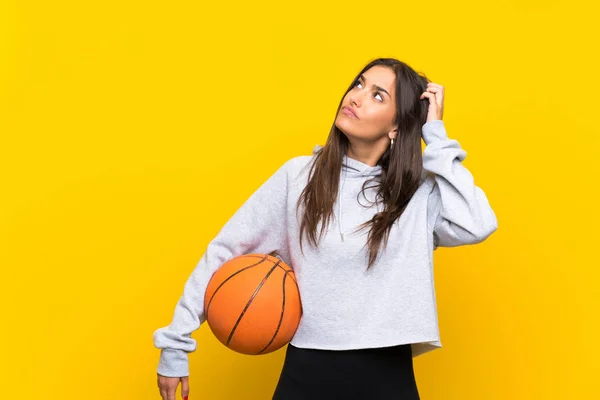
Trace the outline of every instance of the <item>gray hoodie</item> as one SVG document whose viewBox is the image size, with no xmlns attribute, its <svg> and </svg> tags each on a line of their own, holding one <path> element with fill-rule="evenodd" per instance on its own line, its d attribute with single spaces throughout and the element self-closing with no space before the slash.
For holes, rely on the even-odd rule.
<svg viewBox="0 0 600 400">
<path fill-rule="evenodd" d="M 242 254 L 275 252 L 294 269 L 301 296 L 303 313 L 299 326 L 291 342 L 296 347 L 335 350 L 380 347 L 411 343 L 413 357 L 441 347 L 436 308 L 432 252 L 440 246 L 452 247 L 482 242 L 497 229 L 497 219 L 482 189 L 475 185 L 473 176 L 462 163 L 466 154 L 457 141 L 448 138 L 443 121 L 435 120 L 423 125 L 422 135 L 426 145 L 423 154 L 423 172 L 421 183 L 402 215 L 392 227 L 386 250 L 381 250 L 376 263 L 367 271 L 368 250 L 365 246 L 368 230 L 354 232 L 358 225 L 371 219 L 384 206 L 372 204 L 376 189 L 370 189 L 358 197 L 364 181 L 381 174 L 381 166 L 372 167 L 357 160 L 344 156 L 333 221 L 316 249 L 303 240 L 304 255 L 299 248 L 299 220 L 296 214 L 296 204 L 308 178 L 309 164 L 321 146 L 316 146 L 311 156 L 297 156 L 287 161 L 255 191 L 226 223 L 208 246 L 186 283 L 170 324 L 155 331 L 153 337 L 155 346 L 161 350 L 157 372 L 163 376 L 179 377 L 189 375 L 188 354 L 196 350 L 196 341 L 190 336 L 205 320 L 203 299 L 207 284 L 213 273 L 225 262 Z"/>
</svg>

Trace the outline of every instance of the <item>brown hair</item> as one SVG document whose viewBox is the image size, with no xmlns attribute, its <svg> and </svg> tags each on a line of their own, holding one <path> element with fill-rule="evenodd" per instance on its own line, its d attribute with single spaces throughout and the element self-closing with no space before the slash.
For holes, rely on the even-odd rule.
<svg viewBox="0 0 600 400">
<path fill-rule="evenodd" d="M 384 205 L 383 211 L 376 213 L 372 219 L 362 224 L 357 231 L 370 227 L 367 242 L 369 249 L 368 270 L 376 260 L 382 241 L 386 247 L 390 231 L 395 221 L 400 217 L 420 183 L 422 167 L 421 130 L 426 121 L 428 106 L 428 98 L 420 99 L 420 95 L 427 89 L 428 77 L 418 73 L 405 63 L 393 58 L 378 58 L 368 63 L 355 78 L 337 107 L 336 116 L 339 111 L 345 96 L 356 84 L 360 75 L 375 65 L 381 65 L 390 68 L 396 75 L 395 95 L 396 111 L 393 123 L 398 125 L 398 133 L 393 147 L 385 152 L 377 162 L 382 168 L 382 173 L 364 182 L 360 195 L 365 189 L 377 188 L 376 202 L 381 199 Z M 325 145 L 315 154 L 309 174 L 309 180 L 298 201 L 296 213 L 302 203 L 304 210 L 300 226 L 300 247 L 302 251 L 302 241 L 305 231 L 310 244 L 317 246 L 333 215 L 333 209 L 337 196 L 343 157 L 346 153 L 349 140 L 333 123 Z M 317 229 L 320 221 L 324 222 L 317 238 Z M 378 183 L 369 187 L 365 186 L 373 181 Z"/>
</svg>

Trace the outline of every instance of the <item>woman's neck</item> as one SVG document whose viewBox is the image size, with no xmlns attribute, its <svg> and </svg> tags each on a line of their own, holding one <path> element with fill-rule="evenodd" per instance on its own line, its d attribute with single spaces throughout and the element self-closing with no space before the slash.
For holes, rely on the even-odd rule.
<svg viewBox="0 0 600 400">
<path fill-rule="evenodd" d="M 386 150 L 381 151 L 373 146 L 368 147 L 366 146 L 360 146 L 352 145 L 347 148 L 346 156 L 361 162 L 372 167 L 375 166 L 385 151 Z"/>
</svg>

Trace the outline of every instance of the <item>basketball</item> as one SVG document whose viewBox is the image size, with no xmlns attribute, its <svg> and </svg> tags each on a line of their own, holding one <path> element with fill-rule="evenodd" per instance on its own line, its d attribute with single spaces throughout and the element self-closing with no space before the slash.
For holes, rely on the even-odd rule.
<svg viewBox="0 0 600 400">
<path fill-rule="evenodd" d="M 206 319 L 211 330 L 218 340 L 230 349 L 243 354 L 252 355 L 266 354 L 275 351 L 290 342 L 298 327 L 302 313 L 300 295 L 294 273 L 291 267 L 275 256 L 264 254 L 246 254 L 234 258 L 224 263 L 213 275 L 208 284 L 204 300 L 204 308 Z"/>
</svg>

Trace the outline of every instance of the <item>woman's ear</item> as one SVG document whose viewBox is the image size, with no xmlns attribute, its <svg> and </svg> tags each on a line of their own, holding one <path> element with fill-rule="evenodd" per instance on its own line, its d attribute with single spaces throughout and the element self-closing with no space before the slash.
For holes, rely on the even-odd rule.
<svg viewBox="0 0 600 400">
<path fill-rule="evenodd" d="M 394 129 L 388 133 L 388 138 L 389 136 L 390 140 L 392 139 L 396 140 L 397 136 L 398 128 L 396 128 Z"/>
</svg>

